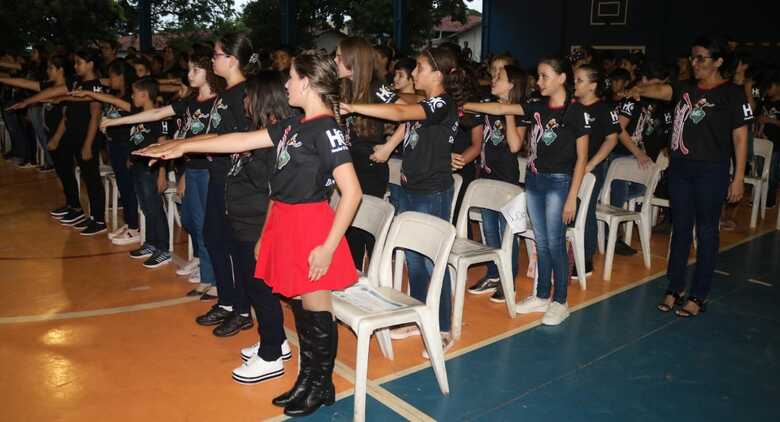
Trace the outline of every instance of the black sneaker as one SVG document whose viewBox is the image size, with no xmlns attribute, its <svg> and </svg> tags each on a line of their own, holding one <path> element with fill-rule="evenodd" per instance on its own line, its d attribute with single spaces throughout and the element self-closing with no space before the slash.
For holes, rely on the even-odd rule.
<svg viewBox="0 0 780 422">
<path fill-rule="evenodd" d="M 638 252 L 630 246 L 624 242 L 620 240 L 616 242 L 615 247 L 615 254 L 622 256 L 630 256 L 634 255 Z"/>
<path fill-rule="evenodd" d="M 243 330 L 251 329 L 254 325 L 251 316 L 242 316 L 236 313 L 233 313 L 213 330 L 213 334 L 218 337 L 227 337 L 232 336 Z"/>
<path fill-rule="evenodd" d="M 495 290 L 495 291 L 491 296 L 489 300 L 496 303 L 501 303 L 505 302 L 505 296 L 501 285 L 500 282 Z"/>
<path fill-rule="evenodd" d="M 61 219 L 65 217 L 71 210 L 69 206 L 63 206 L 65 207 L 58 208 L 50 211 L 50 216 L 56 219 Z"/>
<path fill-rule="evenodd" d="M 93 236 L 107 231 L 107 227 L 105 222 L 101 222 L 95 221 L 90 219 L 90 223 L 81 233 L 81 235 L 86 236 Z"/>
<path fill-rule="evenodd" d="M 50 173 L 54 171 L 54 167 L 53 166 L 49 166 L 45 165 L 40 167 L 39 167 L 38 171 L 41 173 Z"/>
<path fill-rule="evenodd" d="M 130 252 L 129 256 L 134 259 L 144 259 L 150 257 L 154 254 L 155 250 L 151 245 L 144 244 L 139 248 Z"/>
<path fill-rule="evenodd" d="M 490 278 L 484 277 L 474 285 L 467 290 L 471 294 L 478 295 L 487 294 L 495 292 L 497 288 L 500 284 L 500 278 Z"/>
<path fill-rule="evenodd" d="M 233 312 L 224 309 L 217 304 L 215 304 L 206 314 L 199 316 L 195 320 L 197 324 L 204 326 L 211 326 L 220 324 L 234 314 Z"/>
<path fill-rule="evenodd" d="M 592 262 L 585 261 L 585 276 L 588 277 L 592 275 L 593 271 L 593 267 Z M 572 268 L 571 279 L 578 279 L 578 273 L 577 275 L 576 265 Z"/>
<path fill-rule="evenodd" d="M 149 268 L 156 268 L 167 264 L 172 261 L 172 257 L 170 253 L 166 251 L 155 251 L 143 264 L 144 267 Z"/>
<path fill-rule="evenodd" d="M 60 223 L 67 226 L 70 226 L 83 220 L 87 217 L 82 210 L 78 210 L 70 209 L 67 214 L 60 219 Z"/>
<path fill-rule="evenodd" d="M 82 220 L 70 226 L 79 231 L 83 231 L 84 230 L 94 222 L 91 218 L 92 217 L 87 217 Z"/>
</svg>

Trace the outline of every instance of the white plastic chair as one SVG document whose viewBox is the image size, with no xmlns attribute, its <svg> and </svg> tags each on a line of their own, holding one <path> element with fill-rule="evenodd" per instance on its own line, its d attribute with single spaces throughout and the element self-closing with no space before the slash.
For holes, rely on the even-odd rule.
<svg viewBox="0 0 780 422">
<path fill-rule="evenodd" d="M 750 228 L 754 228 L 757 226 L 758 214 L 759 208 L 761 213 L 761 218 L 764 219 L 766 215 L 766 205 L 768 194 L 768 190 L 771 160 L 773 153 L 773 143 L 768 140 L 760 138 L 754 138 L 754 155 L 762 157 L 763 161 L 762 167 L 759 172 L 759 177 L 745 177 L 744 182 L 753 186 L 753 204 L 751 213 Z"/>
<path fill-rule="evenodd" d="M 452 290 L 455 297 L 453 309 L 454 314 L 452 322 L 452 337 L 458 340 L 461 336 L 465 293 L 469 266 L 492 261 L 498 268 L 507 308 L 510 318 L 514 318 L 516 314 L 514 278 L 511 265 L 512 261 L 513 243 L 514 236 L 509 225 L 506 225 L 503 235 L 501 248 L 496 248 L 468 239 L 469 223 L 469 213 L 472 208 L 487 209 L 499 212 L 504 205 L 522 192 L 522 188 L 512 184 L 500 181 L 487 179 L 477 179 L 470 184 L 465 193 L 456 224 L 457 236 L 448 259 L 451 273 L 451 281 L 454 285 Z"/>
<path fill-rule="evenodd" d="M 112 231 L 117 229 L 118 223 L 118 214 L 117 210 L 118 206 L 118 189 L 114 172 L 112 166 L 105 164 L 101 161 L 99 168 L 100 176 L 103 184 L 104 192 L 105 217 L 109 226 Z"/>
<path fill-rule="evenodd" d="M 448 222 L 433 216 L 417 212 L 405 212 L 395 218 L 390 228 L 380 259 L 378 285 L 372 285 L 365 281 L 342 292 L 333 292 L 333 307 L 336 317 L 350 327 L 358 337 L 355 379 L 354 412 L 353 417 L 355 421 L 365 421 L 365 410 L 369 345 L 371 335 L 374 331 L 400 325 L 414 323 L 419 326 L 442 394 L 449 394 L 449 388 L 439 328 L 438 316 L 440 295 L 447 262 L 455 237 L 455 228 Z M 412 250 L 426 256 L 434 262 L 434 266 L 425 303 L 419 301 L 392 287 L 393 273 L 392 253 L 398 248 Z M 366 309 L 358 305 L 349 290 L 360 288 L 368 289 L 373 295 L 398 306 L 391 306 L 392 309 Z"/>
<path fill-rule="evenodd" d="M 461 188 L 463 184 L 463 178 L 458 174 L 452 173 L 453 181 L 453 193 L 449 217 L 449 221 L 452 221 L 455 207 L 458 199 Z"/>
<path fill-rule="evenodd" d="M 178 210 L 176 204 L 177 183 L 175 173 L 171 171 L 167 173 L 168 185 L 163 194 L 165 201 L 165 210 L 169 234 L 169 251 L 172 255 L 174 251 L 174 224 L 181 226 L 181 222 Z"/>
<path fill-rule="evenodd" d="M 650 262 L 651 206 L 642 206 L 641 212 L 610 206 L 609 201 L 612 180 L 621 180 L 643 184 L 646 188 L 641 203 L 648 205 L 659 178 L 660 172 L 658 167 L 653 163 L 641 170 L 635 158 L 631 157 L 622 157 L 612 161 L 608 171 L 600 198 L 600 202 L 597 206 L 596 213 L 598 224 L 598 242 L 600 251 L 604 252 L 603 227 L 605 223 L 609 228 L 609 234 L 607 242 L 604 272 L 604 280 L 609 281 L 611 276 L 615 245 L 617 238 L 617 233 L 619 225 L 626 222 L 635 222 L 638 224 L 645 268 L 650 268 Z"/>
<path fill-rule="evenodd" d="M 580 202 L 579 208 L 576 215 L 574 227 L 568 227 L 566 231 L 566 237 L 568 241 L 572 242 L 575 261 L 575 265 L 580 285 L 582 290 L 586 290 L 587 286 L 585 268 L 585 229 L 587 221 L 587 211 L 593 192 L 596 181 L 595 176 L 591 173 L 585 173 L 578 192 L 578 198 Z"/>
</svg>

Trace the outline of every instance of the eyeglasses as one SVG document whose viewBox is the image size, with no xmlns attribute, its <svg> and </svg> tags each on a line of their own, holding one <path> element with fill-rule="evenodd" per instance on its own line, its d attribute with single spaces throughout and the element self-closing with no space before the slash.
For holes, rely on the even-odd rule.
<svg viewBox="0 0 780 422">
<path fill-rule="evenodd" d="M 229 56 L 229 54 L 221 53 L 213 53 L 212 59 L 213 58 L 215 60 L 221 56 L 225 56 L 225 57 Z"/>
<path fill-rule="evenodd" d="M 704 63 L 707 59 L 711 59 L 713 57 L 709 56 L 695 55 L 697 56 L 690 56 L 689 59 L 692 63 Z"/>
</svg>

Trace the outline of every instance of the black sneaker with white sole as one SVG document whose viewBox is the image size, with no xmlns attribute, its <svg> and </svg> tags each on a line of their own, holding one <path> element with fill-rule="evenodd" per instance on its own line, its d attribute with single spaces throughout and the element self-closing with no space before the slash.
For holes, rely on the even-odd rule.
<svg viewBox="0 0 780 422">
<path fill-rule="evenodd" d="M 69 206 L 65 206 L 52 210 L 49 212 L 50 216 L 56 219 L 60 219 L 67 215 L 71 210 Z"/>
<path fill-rule="evenodd" d="M 227 337 L 232 336 L 243 330 L 247 330 L 252 328 L 254 324 L 251 315 L 247 316 L 243 316 L 234 312 L 224 320 L 213 330 L 213 334 L 218 337 Z"/>
<path fill-rule="evenodd" d="M 87 217 L 82 210 L 78 210 L 70 209 L 67 214 L 60 219 L 60 223 L 67 226 L 70 226 L 81 221 Z"/>
<path fill-rule="evenodd" d="M 80 233 L 83 236 L 93 236 L 107 231 L 107 227 L 105 223 L 106 222 L 102 222 L 91 220 L 90 224 Z"/>
<path fill-rule="evenodd" d="M 134 250 L 129 253 L 129 256 L 134 259 L 145 259 L 150 257 L 155 253 L 155 248 L 150 245 L 144 244 L 139 248 Z"/>
<path fill-rule="evenodd" d="M 165 265 L 169 264 L 172 260 L 172 256 L 169 252 L 165 251 L 155 251 L 153 255 L 146 260 L 143 264 L 144 267 L 149 268 L 156 268 Z"/>
<path fill-rule="evenodd" d="M 71 227 L 78 231 L 82 231 L 84 230 L 95 221 L 90 217 L 86 217 L 86 218 L 78 222 L 71 225 Z"/>
<path fill-rule="evenodd" d="M 468 289 L 468 292 L 471 294 L 478 295 L 487 294 L 495 292 L 497 288 L 500 284 L 500 278 L 490 278 L 484 277 L 473 286 Z"/>
<path fill-rule="evenodd" d="M 505 302 L 505 297 L 502 286 L 499 284 L 494 292 L 491 296 L 489 300 L 496 303 L 501 303 Z"/>
</svg>

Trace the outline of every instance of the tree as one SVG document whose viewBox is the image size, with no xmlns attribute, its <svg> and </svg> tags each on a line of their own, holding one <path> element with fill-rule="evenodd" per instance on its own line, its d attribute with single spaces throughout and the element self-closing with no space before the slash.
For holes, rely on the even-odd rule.
<svg viewBox="0 0 780 422">
<path fill-rule="evenodd" d="M 189 31 L 220 28 L 227 24 L 235 18 L 234 7 L 234 0 L 150 0 L 153 31 Z M 119 0 L 118 3 L 128 17 L 127 23 L 134 29 L 128 32 L 135 32 L 135 24 L 137 20 L 138 0 Z"/>
</svg>

